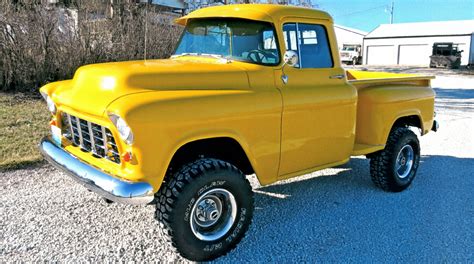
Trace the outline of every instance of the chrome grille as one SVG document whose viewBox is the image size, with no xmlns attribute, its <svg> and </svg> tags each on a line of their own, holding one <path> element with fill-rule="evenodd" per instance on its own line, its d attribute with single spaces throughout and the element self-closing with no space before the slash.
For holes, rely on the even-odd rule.
<svg viewBox="0 0 474 264">
<path fill-rule="evenodd" d="M 111 131 L 107 128 L 91 122 L 66 113 L 62 113 L 62 130 L 63 136 L 76 146 L 82 148 L 80 149 L 86 152 L 91 152 L 96 158 L 104 158 L 116 163 L 120 164 L 120 157 L 116 143 Z"/>
</svg>

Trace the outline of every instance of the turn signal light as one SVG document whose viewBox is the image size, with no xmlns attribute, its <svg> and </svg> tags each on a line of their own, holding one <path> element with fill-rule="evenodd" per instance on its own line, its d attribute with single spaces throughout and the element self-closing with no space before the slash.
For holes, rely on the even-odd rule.
<svg viewBox="0 0 474 264">
<path fill-rule="evenodd" d="M 131 161 L 133 157 L 132 158 L 132 153 L 130 152 L 126 152 L 126 153 L 122 155 L 122 160 L 125 162 L 129 162 Z"/>
</svg>

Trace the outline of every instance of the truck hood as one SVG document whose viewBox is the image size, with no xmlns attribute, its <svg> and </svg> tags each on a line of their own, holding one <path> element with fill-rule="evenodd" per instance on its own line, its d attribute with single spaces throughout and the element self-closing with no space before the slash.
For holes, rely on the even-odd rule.
<svg viewBox="0 0 474 264">
<path fill-rule="evenodd" d="M 103 115 L 108 106 L 117 99 L 130 94 L 150 92 L 164 90 L 206 90 L 249 89 L 249 83 L 244 63 L 226 61 L 228 60 L 202 57 L 184 57 L 175 59 L 140 61 L 133 61 L 87 65 L 79 68 L 76 72 L 73 79 L 66 85 L 61 85 L 56 88 L 52 95 L 53 100 L 59 104 L 69 107 L 81 112 L 99 116 Z"/>
</svg>

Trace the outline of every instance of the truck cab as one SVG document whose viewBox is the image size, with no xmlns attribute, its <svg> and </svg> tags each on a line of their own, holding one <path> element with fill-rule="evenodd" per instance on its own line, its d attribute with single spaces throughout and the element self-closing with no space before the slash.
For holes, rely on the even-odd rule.
<svg viewBox="0 0 474 264">
<path fill-rule="evenodd" d="M 331 16 L 320 10 L 277 5 L 255 4 L 222 6 L 199 9 L 175 21 L 184 27 L 182 36 L 174 54 L 169 59 L 105 63 L 83 66 L 77 70 L 73 79 L 48 84 L 40 89 L 52 114 L 51 135 L 40 141 L 40 149 L 46 159 L 87 188 L 112 201 L 133 204 L 156 204 L 155 218 L 161 225 L 164 237 L 183 257 L 197 261 L 212 260 L 230 251 L 242 239 L 250 224 L 253 214 L 253 192 L 245 175 L 255 174 L 262 185 L 345 163 L 353 156 L 364 155 L 370 159 L 370 174 L 375 185 L 386 191 L 399 192 L 410 186 L 416 174 L 420 157 L 420 149 L 416 129 L 422 135 L 438 128 L 434 115 L 434 93 L 430 86 L 432 77 L 360 71 L 346 71 L 342 68 Z"/>
</svg>

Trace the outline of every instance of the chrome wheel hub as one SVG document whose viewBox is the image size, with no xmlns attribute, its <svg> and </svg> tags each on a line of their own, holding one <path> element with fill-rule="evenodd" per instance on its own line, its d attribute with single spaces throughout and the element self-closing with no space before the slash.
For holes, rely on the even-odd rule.
<svg viewBox="0 0 474 264">
<path fill-rule="evenodd" d="M 208 227 L 216 223 L 220 216 L 222 212 L 222 203 L 218 197 L 213 195 L 209 195 L 208 197 L 202 200 L 197 206 L 196 212 L 196 216 L 197 224 L 202 227 Z"/>
<path fill-rule="evenodd" d="M 237 210 L 237 206 L 235 198 L 230 192 L 224 189 L 219 188 L 210 190 L 198 197 L 197 201 L 193 205 L 191 213 L 190 226 L 193 233 L 198 239 L 205 241 L 213 241 L 221 238 L 230 230 L 236 218 Z"/>
<path fill-rule="evenodd" d="M 397 174 L 399 178 L 406 178 L 410 173 L 413 166 L 414 160 L 414 152 L 413 148 L 409 145 L 405 145 L 400 151 L 397 156 L 395 167 L 395 171 Z"/>
</svg>

